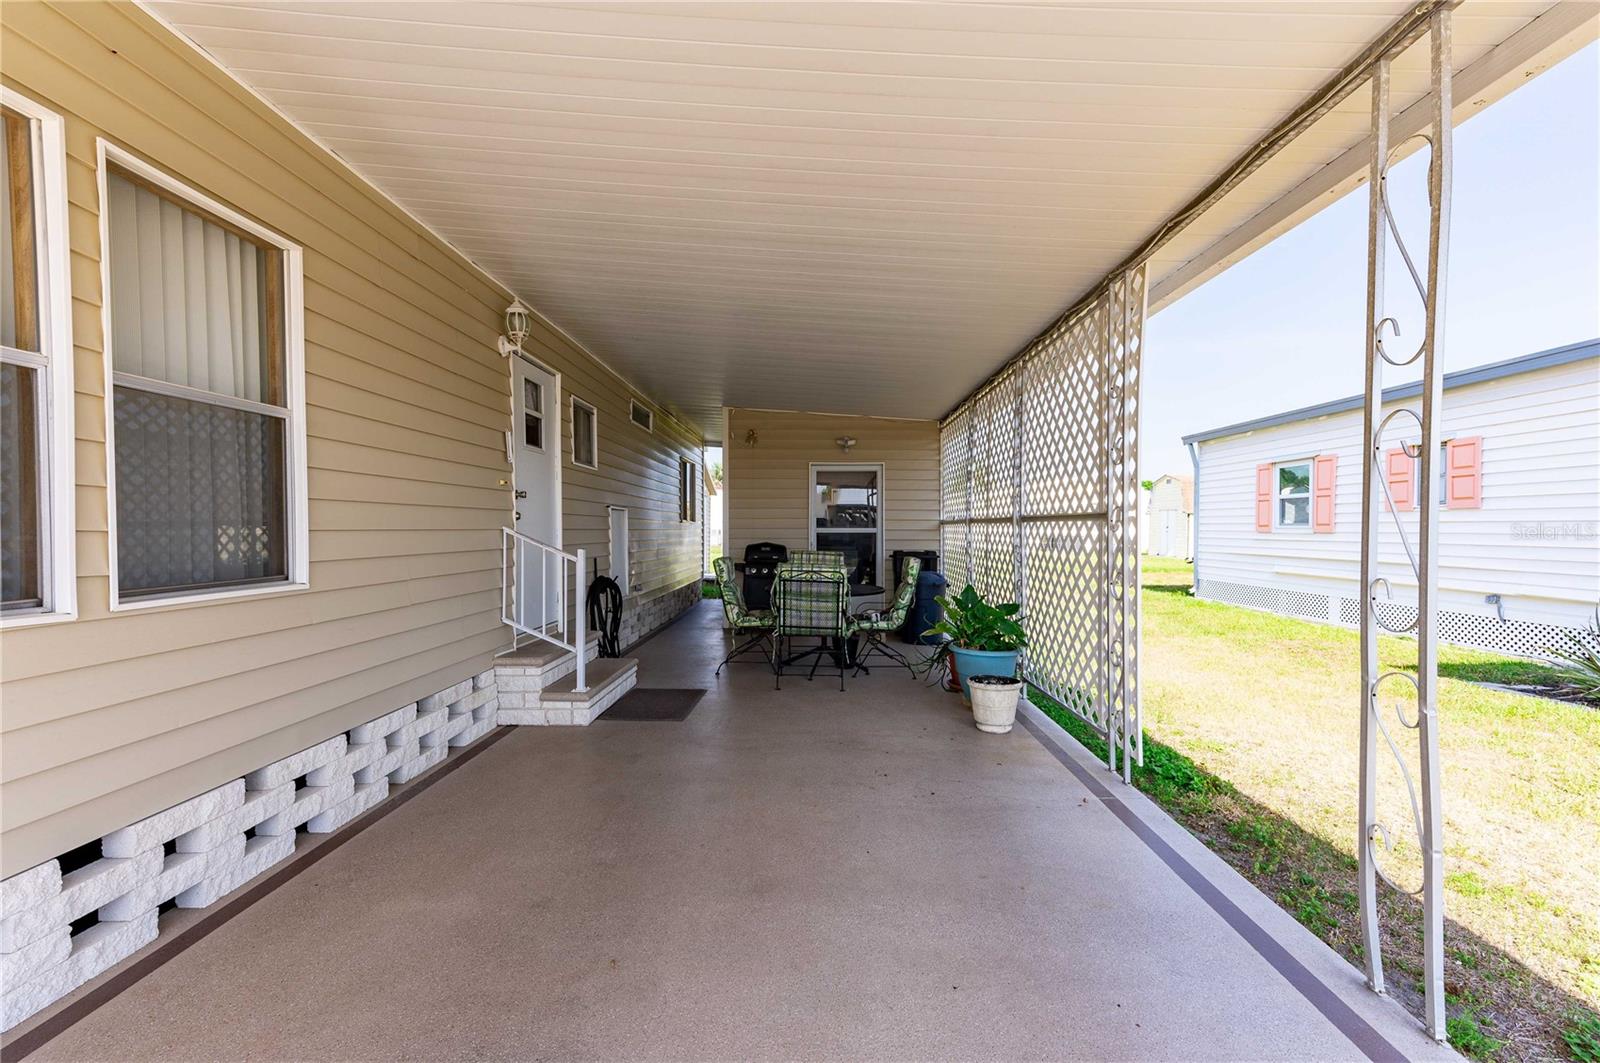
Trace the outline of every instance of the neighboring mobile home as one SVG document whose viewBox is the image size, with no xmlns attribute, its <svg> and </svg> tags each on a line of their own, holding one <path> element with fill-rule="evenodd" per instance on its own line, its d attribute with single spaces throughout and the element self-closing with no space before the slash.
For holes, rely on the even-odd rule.
<svg viewBox="0 0 1600 1063">
<path fill-rule="evenodd" d="M 1453 642 L 1538 656 L 1592 619 L 1600 596 L 1600 339 L 1447 374 L 1439 469 L 1441 636 Z M 1359 619 L 1362 397 L 1355 396 L 1183 437 L 1197 458 L 1195 592 L 1200 597 L 1350 625 Z M 1383 449 L 1384 522 L 1397 516 L 1415 536 L 1418 499 L 1415 421 L 1403 414 L 1393 421 Z M 1415 585 L 1397 536 L 1382 540 L 1381 569 L 1393 593 L 1392 625 L 1404 625 L 1415 603 Z M 1406 384 L 1384 392 L 1384 411 L 1419 407 L 1418 387 Z"/>
</svg>

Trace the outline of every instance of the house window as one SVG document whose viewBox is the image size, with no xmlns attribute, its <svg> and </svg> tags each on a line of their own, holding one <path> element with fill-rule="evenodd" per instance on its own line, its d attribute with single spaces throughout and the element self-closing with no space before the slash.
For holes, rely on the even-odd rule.
<svg viewBox="0 0 1600 1063">
<path fill-rule="evenodd" d="M 575 465 L 593 469 L 598 468 L 597 453 L 597 414 L 594 407 L 573 397 L 571 411 L 572 435 L 572 460 Z"/>
<path fill-rule="evenodd" d="M 303 422 L 299 407 L 299 249 L 263 228 L 107 146 L 105 222 L 113 402 L 114 579 L 118 602 L 304 583 Z"/>
<path fill-rule="evenodd" d="M 1312 465 L 1309 460 L 1281 463 L 1275 467 L 1277 526 L 1282 528 L 1309 527 L 1311 523 L 1311 491 Z"/>
<path fill-rule="evenodd" d="M 630 420 L 636 425 L 648 431 L 653 431 L 653 411 L 636 401 L 630 399 Z"/>
<path fill-rule="evenodd" d="M 680 459 L 679 487 L 680 491 L 680 521 L 694 522 L 697 518 L 698 484 L 697 485 L 698 468 L 695 463 L 687 459 Z"/>
<path fill-rule="evenodd" d="M 0 88 L 0 178 L 4 183 L 0 220 L 0 613 L 9 624 L 70 617 L 75 609 L 72 564 L 72 385 L 65 241 L 64 156 L 60 118 L 9 89 Z"/>
</svg>

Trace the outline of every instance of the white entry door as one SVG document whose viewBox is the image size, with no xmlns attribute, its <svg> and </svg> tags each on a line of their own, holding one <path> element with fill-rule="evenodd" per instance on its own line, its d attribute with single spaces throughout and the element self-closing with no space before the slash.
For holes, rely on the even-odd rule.
<svg viewBox="0 0 1600 1063">
<path fill-rule="evenodd" d="M 561 448 L 558 383 L 554 375 L 520 357 L 513 357 L 514 387 L 514 415 L 513 432 L 515 503 L 515 530 L 554 547 L 560 547 L 559 483 Z M 562 572 L 557 558 L 542 562 L 543 552 L 524 546 L 517 560 L 518 581 L 514 612 L 521 627 L 538 629 L 559 621 L 557 593 Z"/>
</svg>

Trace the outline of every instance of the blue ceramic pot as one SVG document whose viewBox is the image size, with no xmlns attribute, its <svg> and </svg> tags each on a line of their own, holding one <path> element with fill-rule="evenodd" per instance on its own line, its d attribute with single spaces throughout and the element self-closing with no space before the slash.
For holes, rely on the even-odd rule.
<svg viewBox="0 0 1600 1063">
<path fill-rule="evenodd" d="M 951 651 L 955 659 L 956 669 L 961 685 L 963 697 L 970 701 L 969 676 L 988 675 L 1015 676 L 1018 651 L 983 651 L 952 646 Z"/>
</svg>

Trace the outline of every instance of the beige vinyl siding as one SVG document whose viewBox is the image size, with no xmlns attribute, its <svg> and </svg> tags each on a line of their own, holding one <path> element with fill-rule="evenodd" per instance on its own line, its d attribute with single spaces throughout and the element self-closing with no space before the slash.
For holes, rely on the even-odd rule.
<svg viewBox="0 0 1600 1063">
<path fill-rule="evenodd" d="M 0 11 L 5 83 L 65 118 L 77 441 L 77 620 L 4 632 L 1 648 L 0 876 L 20 870 L 482 670 L 509 639 L 499 620 L 500 527 L 511 519 L 504 435 L 510 416 L 509 370 L 494 347 L 508 294 L 141 10 L 131 5 L 6 4 Z M 103 328 L 96 137 L 104 137 L 303 246 L 311 589 L 258 598 L 109 613 Z M 646 593 L 699 577 L 699 530 L 677 523 L 677 456 L 698 450 L 700 440 L 660 410 L 653 438 L 626 425 L 628 386 L 542 320 L 528 347 L 601 413 L 599 473 L 572 468 L 565 396 L 562 415 L 566 543 L 604 552 L 606 502 L 633 507 L 636 551 Z"/>
<path fill-rule="evenodd" d="M 939 447 L 937 422 L 730 408 L 724 454 L 728 512 L 727 553 L 738 559 L 749 542 L 772 541 L 803 548 L 809 540 L 809 467 L 811 463 L 884 463 L 884 556 L 896 549 L 919 550 L 939 548 Z M 846 456 L 834 441 L 841 436 L 853 436 L 858 442 Z M 755 446 L 746 444 L 746 433 L 753 429 L 758 434 Z"/>
</svg>

